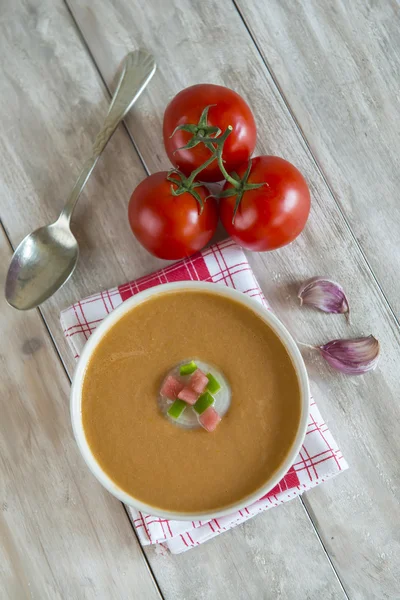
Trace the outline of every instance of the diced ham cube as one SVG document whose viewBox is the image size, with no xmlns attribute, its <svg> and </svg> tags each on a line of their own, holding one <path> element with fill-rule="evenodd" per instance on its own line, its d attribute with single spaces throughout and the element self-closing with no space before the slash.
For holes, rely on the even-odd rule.
<svg viewBox="0 0 400 600">
<path fill-rule="evenodd" d="M 208 384 L 208 379 L 206 375 L 198 368 L 191 376 L 189 381 L 189 385 L 193 390 L 199 394 L 202 394 L 205 390 Z"/>
<path fill-rule="evenodd" d="M 178 393 L 178 398 L 184 401 L 188 404 L 193 406 L 196 402 L 199 396 L 200 395 L 191 388 L 192 387 L 186 386 Z"/>
<path fill-rule="evenodd" d="M 212 406 L 210 406 L 199 416 L 199 420 L 202 426 L 209 432 L 214 431 L 221 420 L 220 416 Z"/>
<path fill-rule="evenodd" d="M 184 386 L 181 382 L 171 375 L 169 375 L 165 380 L 162 385 L 160 392 L 162 396 L 166 396 L 168 398 L 172 400 L 176 399 Z"/>
</svg>

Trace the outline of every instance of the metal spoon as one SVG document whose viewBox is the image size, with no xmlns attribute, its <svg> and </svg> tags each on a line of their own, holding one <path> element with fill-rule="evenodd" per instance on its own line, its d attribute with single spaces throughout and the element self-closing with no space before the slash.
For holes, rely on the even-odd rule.
<svg viewBox="0 0 400 600">
<path fill-rule="evenodd" d="M 103 150 L 118 126 L 147 85 L 156 70 L 156 65 L 153 57 L 142 49 L 128 54 L 125 60 L 123 71 L 102 129 L 97 136 L 93 146 L 91 155 L 84 165 L 67 202 L 59 217 L 54 223 L 36 230 L 23 239 L 15 251 L 7 275 L 5 289 L 6 300 L 12 306 L 20 310 L 26 310 L 36 307 L 47 299 L 65 283 L 72 274 L 78 261 L 79 249 L 77 241 L 70 229 L 70 221 L 78 199 Z"/>
</svg>

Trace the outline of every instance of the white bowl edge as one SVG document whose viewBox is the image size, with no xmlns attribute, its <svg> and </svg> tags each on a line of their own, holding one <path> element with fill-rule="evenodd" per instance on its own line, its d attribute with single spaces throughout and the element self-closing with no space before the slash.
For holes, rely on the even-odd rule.
<svg viewBox="0 0 400 600">
<path fill-rule="evenodd" d="M 239 510 L 249 505 L 265 495 L 277 485 L 293 464 L 304 440 L 308 423 L 310 394 L 308 376 L 304 362 L 296 343 L 286 328 L 275 315 L 258 302 L 245 294 L 227 286 L 206 282 L 186 281 L 158 285 L 141 292 L 124 302 L 104 319 L 87 341 L 79 360 L 73 378 L 70 399 L 70 407 L 73 432 L 81 454 L 92 473 L 109 492 L 126 504 L 146 513 L 152 514 L 163 518 L 187 521 L 198 520 L 209 520 L 223 516 Z M 181 513 L 164 511 L 146 504 L 131 496 L 115 484 L 102 469 L 92 454 L 84 433 L 81 410 L 81 393 L 86 367 L 95 349 L 102 338 L 117 321 L 134 307 L 154 296 L 174 291 L 185 291 L 187 290 L 201 290 L 233 299 L 248 307 L 273 329 L 287 350 L 295 368 L 299 383 L 301 400 L 301 414 L 298 432 L 290 450 L 281 466 L 268 481 L 255 492 L 249 495 L 240 502 L 225 507 L 221 510 L 209 513 Z"/>
</svg>

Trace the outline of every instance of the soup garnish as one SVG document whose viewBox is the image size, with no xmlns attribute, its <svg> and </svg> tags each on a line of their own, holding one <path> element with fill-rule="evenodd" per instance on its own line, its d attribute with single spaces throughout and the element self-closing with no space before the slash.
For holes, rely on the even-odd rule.
<svg viewBox="0 0 400 600">
<path fill-rule="evenodd" d="M 221 420 L 221 414 L 214 408 L 215 400 L 213 395 L 221 391 L 221 385 L 215 376 L 210 372 L 206 374 L 198 366 L 195 361 L 191 361 L 174 368 L 163 381 L 160 391 L 161 399 L 161 410 L 176 423 L 193 427 L 200 425 L 208 432 L 214 431 Z M 185 411 L 185 421 L 179 421 Z"/>
</svg>

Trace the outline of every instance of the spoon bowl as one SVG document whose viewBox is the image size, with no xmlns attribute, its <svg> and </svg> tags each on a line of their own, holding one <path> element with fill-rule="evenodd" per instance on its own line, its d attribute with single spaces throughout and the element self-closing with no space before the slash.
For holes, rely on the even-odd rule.
<svg viewBox="0 0 400 600">
<path fill-rule="evenodd" d="M 20 310 L 28 310 L 37 306 L 47 299 L 72 275 L 79 257 L 79 249 L 77 241 L 71 231 L 65 218 L 60 217 L 56 222 L 38 229 L 26 236 L 18 246 L 13 256 L 9 269 L 9 276 L 7 277 L 5 293 L 7 301 L 10 305 Z"/>
</svg>

